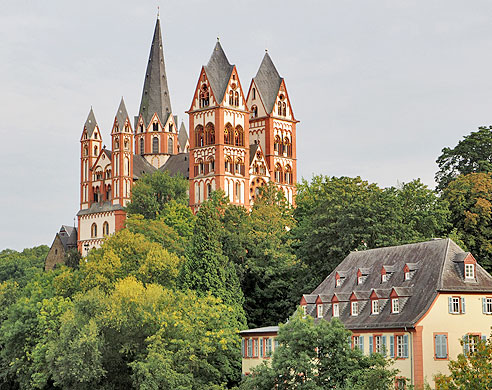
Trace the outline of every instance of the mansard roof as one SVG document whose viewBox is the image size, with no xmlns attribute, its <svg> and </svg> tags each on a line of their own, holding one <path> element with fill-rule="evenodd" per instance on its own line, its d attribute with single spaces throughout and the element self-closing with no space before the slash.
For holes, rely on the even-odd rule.
<svg viewBox="0 0 492 390">
<path fill-rule="evenodd" d="M 412 327 L 430 307 L 439 292 L 471 293 L 476 292 L 492 292 L 492 277 L 477 263 L 476 270 L 476 280 L 466 282 L 460 270 L 464 258 L 462 249 L 450 239 L 436 239 L 430 241 L 390 247 L 351 252 L 319 286 L 310 294 L 304 297 L 322 295 L 332 297 L 335 293 L 340 301 L 345 301 L 340 309 L 340 318 L 347 328 L 352 329 L 400 327 Z M 365 304 L 372 290 L 376 290 L 378 297 L 382 299 L 379 315 L 371 315 L 370 305 Z M 351 316 L 346 298 L 353 293 L 362 301 L 358 316 Z M 400 299 L 400 310 L 398 314 L 391 313 L 390 304 L 387 304 L 393 291 Z M 386 282 L 382 282 L 380 270 L 384 267 L 391 267 L 394 271 L 392 277 Z M 404 269 L 407 264 L 418 264 L 411 279 L 405 280 Z M 357 270 L 371 268 L 370 272 L 361 284 L 357 284 Z M 346 275 L 344 283 L 336 288 L 334 279 L 337 273 Z M 311 299 L 307 299 L 308 305 L 308 313 L 314 312 L 314 305 L 309 305 Z M 324 318 L 331 318 L 331 310 L 327 310 Z"/>
<path fill-rule="evenodd" d="M 164 165 L 159 168 L 160 171 L 168 171 L 171 176 L 174 176 L 178 174 L 182 175 L 185 179 L 189 179 L 189 153 L 179 153 L 181 154 L 171 155 Z"/>
<path fill-rule="evenodd" d="M 178 141 L 180 148 L 181 151 L 184 151 L 186 147 L 186 145 L 189 140 L 189 139 L 186 128 L 184 124 L 184 122 L 182 122 L 179 130 L 178 137 Z"/>
<path fill-rule="evenodd" d="M 234 66 L 230 64 L 222 47 L 218 39 L 212 54 L 207 64 L 204 68 L 212 89 L 213 93 L 218 104 L 220 104 L 223 100 Z"/>
<path fill-rule="evenodd" d="M 270 114 L 273 110 L 274 106 L 283 78 L 279 74 L 268 52 L 266 52 L 260 66 L 254 79 L 255 84 L 263 102 L 267 113 Z"/>
<path fill-rule="evenodd" d="M 162 38 L 161 33 L 160 20 L 157 19 L 147 67 L 141 101 L 139 113 L 143 117 L 144 125 L 147 127 L 155 112 L 163 125 L 164 125 L 172 111 L 164 60 Z"/>
<path fill-rule="evenodd" d="M 94 131 L 97 126 L 97 123 L 92 107 L 91 108 L 85 123 L 84 126 L 84 130 L 88 131 L 87 132 L 87 137 L 90 139 Z"/>
</svg>

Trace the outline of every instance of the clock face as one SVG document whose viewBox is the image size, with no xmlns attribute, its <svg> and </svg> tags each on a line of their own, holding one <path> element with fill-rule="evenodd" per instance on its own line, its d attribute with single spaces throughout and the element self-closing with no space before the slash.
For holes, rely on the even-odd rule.
<svg viewBox="0 0 492 390">
<path fill-rule="evenodd" d="M 233 84 L 232 82 L 231 87 L 234 91 L 237 87 L 238 86 L 234 83 Z"/>
</svg>

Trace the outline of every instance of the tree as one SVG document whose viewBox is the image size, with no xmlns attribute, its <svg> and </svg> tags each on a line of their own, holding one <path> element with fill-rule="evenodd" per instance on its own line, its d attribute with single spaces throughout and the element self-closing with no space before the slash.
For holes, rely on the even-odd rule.
<svg viewBox="0 0 492 390">
<path fill-rule="evenodd" d="M 303 181 L 299 186 L 296 200 L 297 204 L 294 214 L 298 224 L 292 229 L 296 254 L 307 268 L 317 272 L 305 272 L 307 279 L 304 284 L 307 292 L 321 282 L 350 251 L 409 243 L 437 237 L 446 232 L 448 225 L 448 214 L 447 205 L 443 202 L 430 190 L 418 180 L 403 185 L 398 188 L 393 187 L 382 189 L 359 178 L 315 176 L 310 183 Z"/>
<path fill-rule="evenodd" d="M 154 219 L 161 215 L 165 205 L 172 200 L 179 203 L 188 204 L 188 197 L 187 193 L 188 187 L 188 181 L 183 177 L 179 175 L 175 176 L 171 176 L 167 171 L 156 171 L 155 173 L 143 175 L 136 184 L 132 187 L 131 202 L 126 208 L 129 215 L 137 214 L 141 214 L 147 219 Z"/>
<path fill-rule="evenodd" d="M 443 198 L 448 202 L 451 213 L 450 221 L 457 230 L 457 235 L 465 244 L 469 251 L 474 254 L 481 265 L 488 271 L 492 271 L 492 173 L 471 173 L 471 174 L 459 176 L 446 187 L 443 191 Z"/>
<path fill-rule="evenodd" d="M 443 190 L 452 181 L 460 175 L 465 175 L 475 172 L 492 172 L 492 126 L 489 127 L 479 127 L 477 131 L 466 136 L 453 148 L 446 147 L 442 149 L 442 153 L 436 161 L 439 167 L 439 171 L 435 174 L 435 179 L 438 184 L 438 189 Z"/>
<path fill-rule="evenodd" d="M 379 390 L 388 390 L 392 388 L 397 370 L 388 369 L 391 361 L 378 354 L 366 356 L 357 348 L 351 349 L 350 342 L 350 333 L 337 318 L 328 322 L 323 320 L 315 324 L 311 316 L 303 317 L 300 309 L 285 325 L 281 325 L 277 339 L 280 345 L 275 351 L 271 364 L 264 363 L 254 369 L 253 375 L 247 377 L 241 386 L 241 390 L 269 390 L 274 388 L 279 390 L 306 389 L 313 390 L 351 388 Z"/>
<path fill-rule="evenodd" d="M 492 338 L 488 338 L 488 341 L 477 340 L 474 352 L 470 352 L 466 356 L 463 354 L 459 354 L 456 360 L 451 360 L 448 365 L 450 373 L 449 375 L 440 374 L 435 376 L 436 390 L 471 390 L 492 389 Z M 461 340 L 462 346 L 465 342 Z"/>
<path fill-rule="evenodd" d="M 44 244 L 36 247 L 24 249 L 21 253 L 10 249 L 6 249 L 0 252 L 0 282 L 9 280 L 18 282 L 22 287 L 26 285 L 28 281 L 36 275 L 44 270 L 44 262 L 50 248 Z"/>
</svg>

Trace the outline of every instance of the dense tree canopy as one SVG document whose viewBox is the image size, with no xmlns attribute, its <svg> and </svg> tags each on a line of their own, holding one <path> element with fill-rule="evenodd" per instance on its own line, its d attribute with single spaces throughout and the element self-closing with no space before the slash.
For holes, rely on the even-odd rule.
<svg viewBox="0 0 492 390">
<path fill-rule="evenodd" d="M 43 245 L 35 247 L 25 249 L 21 252 L 9 249 L 2 250 L 0 253 L 0 282 L 8 280 L 15 281 L 23 286 L 36 274 L 40 272 L 44 269 L 44 262 L 50 247 Z"/>
<path fill-rule="evenodd" d="M 492 172 L 492 126 L 487 127 L 479 127 L 478 131 L 472 133 L 466 136 L 453 148 L 446 147 L 442 149 L 442 153 L 438 158 L 436 162 L 439 166 L 439 170 L 435 176 L 438 187 L 441 190 L 448 186 L 450 182 L 460 175 L 465 175 L 475 172 Z"/>
</svg>

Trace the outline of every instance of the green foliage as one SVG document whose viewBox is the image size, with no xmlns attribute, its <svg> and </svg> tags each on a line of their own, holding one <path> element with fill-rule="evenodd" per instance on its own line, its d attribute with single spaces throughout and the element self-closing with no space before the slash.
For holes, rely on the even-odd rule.
<svg viewBox="0 0 492 390">
<path fill-rule="evenodd" d="M 492 389 L 492 337 L 486 341 L 478 340 L 476 344 L 476 351 L 467 355 L 459 354 L 456 360 L 451 360 L 448 364 L 450 375 L 439 374 L 435 376 L 436 390 L 471 390 Z M 460 340 L 460 341 L 463 346 L 463 340 Z"/>
<path fill-rule="evenodd" d="M 306 267 L 317 271 L 308 273 L 308 279 L 304 284 L 308 291 L 320 283 L 350 251 L 401 244 L 425 240 L 444 234 L 449 227 L 447 220 L 449 214 L 446 203 L 441 201 L 435 193 L 418 180 L 402 185 L 398 188 L 393 187 L 382 189 L 359 178 L 315 176 L 310 183 L 304 181 L 298 186 L 297 205 L 293 215 L 299 223 L 293 228 L 294 246 L 296 253 Z"/>
<path fill-rule="evenodd" d="M 481 265 L 488 271 L 492 271 L 492 173 L 471 173 L 471 174 L 460 176 L 450 183 L 443 191 L 443 198 L 448 202 L 451 213 L 450 221 L 456 230 L 456 234 L 460 240 L 462 240 L 470 252 L 474 254 Z"/>
<path fill-rule="evenodd" d="M 492 172 L 492 127 L 479 127 L 478 131 L 474 132 L 466 136 L 453 148 L 446 147 L 442 149 L 442 153 L 436 161 L 440 170 L 436 173 L 435 178 L 439 189 L 442 190 L 448 186 L 452 181 L 460 175 L 466 175 L 475 172 Z"/>
<path fill-rule="evenodd" d="M 299 310 L 286 325 L 281 325 L 278 336 L 279 346 L 274 353 L 271 365 L 264 363 L 255 369 L 253 375 L 246 378 L 241 385 L 241 390 L 269 390 L 274 388 L 280 390 L 304 389 L 315 390 L 334 388 L 388 390 L 392 388 L 397 371 L 389 369 L 391 361 L 378 354 L 365 356 L 357 349 L 352 349 L 349 342 L 351 333 L 336 318 L 331 321 L 321 321 L 315 325 L 313 318 L 309 316 L 304 318 Z"/>
<path fill-rule="evenodd" d="M 126 208 L 128 215 L 138 214 L 142 215 L 147 219 L 154 219 L 161 215 L 166 204 L 172 200 L 178 203 L 188 205 L 188 197 L 187 192 L 189 184 L 187 180 L 180 175 L 172 177 L 167 171 L 157 171 L 149 175 L 143 175 L 132 188 L 131 198 L 131 202 Z"/>
<path fill-rule="evenodd" d="M 79 267 L 82 257 L 80 253 L 77 249 L 71 249 L 66 255 L 66 260 L 65 262 L 66 266 L 77 269 Z"/>
<path fill-rule="evenodd" d="M 49 250 L 49 247 L 45 245 L 25 249 L 21 253 L 10 249 L 6 249 L 0 252 L 0 282 L 9 280 L 17 282 L 19 285 L 23 286 L 37 274 L 43 271 L 44 267 L 44 262 Z"/>
</svg>

